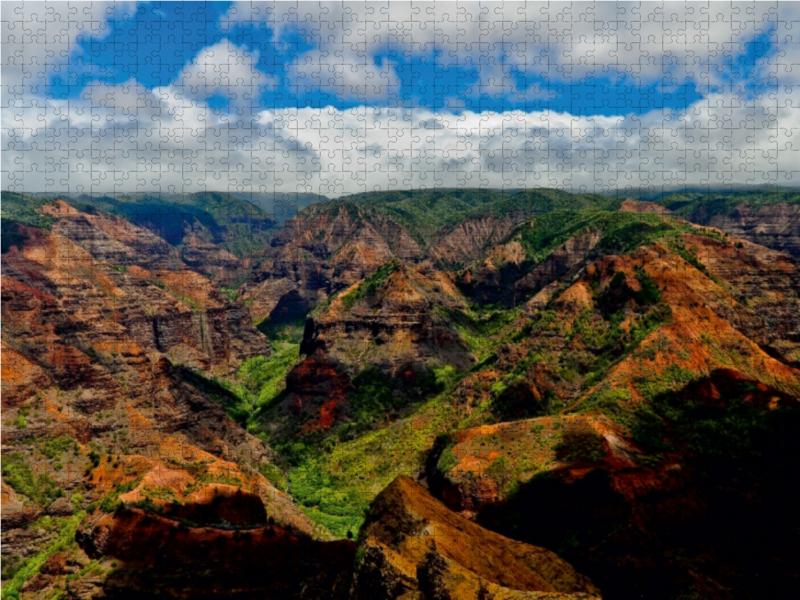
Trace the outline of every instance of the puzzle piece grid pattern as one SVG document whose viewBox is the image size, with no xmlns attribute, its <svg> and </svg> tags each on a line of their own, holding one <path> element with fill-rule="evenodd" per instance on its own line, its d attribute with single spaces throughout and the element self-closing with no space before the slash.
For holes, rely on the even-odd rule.
<svg viewBox="0 0 800 600">
<path fill-rule="evenodd" d="M 598 193 L 618 188 L 655 188 L 681 182 L 691 174 L 707 171 L 695 184 L 791 182 L 796 162 L 793 122 L 779 119 L 793 110 L 793 52 L 778 53 L 772 64 L 786 79 L 754 80 L 760 57 L 739 63 L 741 78 L 719 83 L 738 104 L 691 104 L 673 69 L 696 73 L 709 91 L 716 70 L 734 72 L 733 58 L 743 42 L 732 34 L 748 28 L 754 47 L 764 34 L 792 47 L 796 20 L 783 21 L 780 29 L 777 3 L 738 3 L 729 23 L 730 37 L 706 42 L 705 55 L 692 44 L 715 22 L 714 5 L 618 4 L 592 27 L 598 47 L 607 43 L 612 31 L 618 42 L 605 58 L 628 56 L 627 76 L 635 80 L 650 68 L 661 72 L 661 85 L 687 97 L 682 105 L 658 107 L 646 94 L 635 99 L 614 94 L 615 82 L 579 87 L 576 83 L 610 72 L 591 52 L 559 63 L 545 49 L 588 44 L 581 36 L 601 5 L 582 4 L 516 5 L 462 3 L 435 10 L 431 5 L 412 3 L 401 21 L 382 3 L 371 5 L 358 18 L 350 5 L 237 3 L 214 35 L 198 41 L 194 55 L 169 56 L 160 52 L 158 38 L 180 35 L 182 23 L 169 22 L 140 32 L 141 47 L 115 47 L 115 33 L 104 31 L 112 8 L 101 4 L 71 4 L 68 12 L 42 4 L 27 12 L 9 2 L 3 6 L 4 42 L 18 50 L 4 60 L 3 188 L 25 190 L 36 180 L 48 190 L 94 194 L 115 190 L 181 192 L 188 188 L 246 192 L 302 191 L 326 194 L 396 188 L 561 186 Z M 170 62 L 184 80 L 156 92 L 130 81 L 111 86 L 100 81 L 87 85 L 81 100 L 66 100 L 73 90 L 51 87 L 44 71 L 55 65 L 56 71 L 77 57 L 58 44 L 41 54 L 40 38 L 52 39 L 61 26 L 65 37 L 87 36 L 74 31 L 76 22 L 97 34 L 97 44 L 111 48 L 125 69 L 159 68 Z M 620 119 L 543 112 L 549 103 L 531 88 L 518 91 L 519 72 L 536 73 L 538 78 L 551 79 L 551 91 L 585 106 L 597 97 L 599 109 L 617 108 Z M 279 101 L 286 88 L 255 68 L 268 49 L 276 71 L 296 75 L 288 91 L 299 103 L 293 110 Z M 660 24 L 662 46 L 672 44 L 676 52 L 660 65 L 643 49 L 648 19 Z M 297 29 L 301 41 L 276 43 L 258 50 L 244 50 L 251 37 L 288 27 Z M 413 54 L 429 52 L 438 45 L 446 49 L 434 54 L 439 67 L 432 82 L 415 79 Z M 518 96 L 510 103 L 517 112 L 481 112 L 482 101 L 491 106 L 511 89 Z M 498 80 L 479 73 L 475 81 L 462 82 L 447 72 L 478 64 Z M 392 76 L 391 63 L 411 71 L 412 86 Z M 385 45 L 385 64 L 372 63 L 368 50 Z M 301 99 L 315 89 L 319 108 L 302 108 Z M 422 101 L 416 93 L 421 85 L 433 85 L 432 101 Z M 296 204 L 288 198 L 275 211 L 295 212 Z M 320 50 L 314 58 L 300 50 L 308 43 Z M 223 106 L 213 106 L 221 91 L 228 97 Z M 118 169 L 132 155 L 132 169 Z M 187 3 L 186 21 L 196 20 Z M 275 90 L 272 104 L 263 94 Z M 81 260 L 61 255 L 58 262 Z M 747 179 L 737 178 L 743 166 Z M 121 20 L 133 19 L 132 9 Z"/>
<path fill-rule="evenodd" d="M 797 20 L 792 3 L 674 4 L 652 3 L 524 3 L 384 4 L 240 2 L 213 18 L 203 4 L 181 4 L 169 20 L 145 20 L 155 9 L 119 3 L 66 4 L 70 10 L 32 3 L 28 9 L 4 2 L 6 149 L 3 168 L 7 189 L 45 188 L 54 191 L 160 190 L 301 191 L 332 195 L 380 188 L 549 186 L 601 192 L 616 189 L 656 189 L 669 185 L 787 184 L 795 173 L 794 83 L 797 71 Z M 154 88 L 139 84 L 147 73 Z M 84 53 L 70 51 L 80 41 Z"/>
</svg>

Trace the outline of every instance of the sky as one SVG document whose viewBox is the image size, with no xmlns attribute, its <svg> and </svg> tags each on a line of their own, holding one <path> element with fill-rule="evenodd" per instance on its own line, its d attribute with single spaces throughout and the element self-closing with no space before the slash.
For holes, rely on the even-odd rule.
<svg viewBox="0 0 800 600">
<path fill-rule="evenodd" d="M 245 2 L 2 2 L 2 189 L 31 192 L 304 192 L 335 196 L 374 190 L 444 187 L 556 187 L 575 191 L 654 190 L 686 186 L 795 185 L 800 166 L 800 93 L 792 93 L 800 81 L 800 3 L 454 2 Z"/>
</svg>

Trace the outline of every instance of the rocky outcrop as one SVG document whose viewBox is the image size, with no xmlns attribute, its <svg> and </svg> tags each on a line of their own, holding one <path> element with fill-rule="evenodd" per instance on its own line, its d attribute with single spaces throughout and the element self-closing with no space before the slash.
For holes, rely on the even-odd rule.
<svg viewBox="0 0 800 600">
<path fill-rule="evenodd" d="M 349 415 L 349 398 L 352 393 L 351 378 L 345 365 L 329 355 L 322 349 L 318 349 L 291 370 L 286 379 L 286 397 L 279 408 L 279 412 L 288 412 L 294 421 L 303 423 L 303 432 L 309 432 L 328 429 L 335 423 Z"/>
<path fill-rule="evenodd" d="M 549 254 L 547 258 L 538 265 L 529 273 L 514 284 L 515 290 L 518 290 L 522 297 L 527 297 L 539 291 L 549 284 L 570 274 L 578 272 L 582 267 L 586 265 L 591 253 L 603 237 L 602 232 L 594 231 L 573 237 Z"/>
<path fill-rule="evenodd" d="M 600 416 L 566 415 L 512 421 L 458 431 L 436 447 L 429 458 L 426 473 L 431 487 L 448 507 L 463 514 L 473 515 L 483 509 L 507 501 L 518 487 L 541 473 L 554 469 L 566 461 L 576 468 L 584 468 L 603 460 L 625 469 L 636 465 L 631 459 L 636 449 L 624 439 L 624 430 L 608 419 Z M 572 455 L 565 449 L 565 441 L 587 447 L 585 456 Z M 592 458 L 587 462 L 581 459 Z"/>
<path fill-rule="evenodd" d="M 181 242 L 178 252 L 183 263 L 196 272 L 213 277 L 215 284 L 219 286 L 235 287 L 250 274 L 250 261 L 246 259 L 240 259 L 212 241 L 213 237 L 205 230 L 196 231 L 196 227 L 190 229 Z"/>
<path fill-rule="evenodd" d="M 375 500 L 361 533 L 360 560 L 354 578 L 352 598 L 356 600 L 376 598 L 444 598 L 477 599 L 495 591 L 503 598 L 599 598 L 599 591 L 589 580 L 552 552 L 510 540 L 485 529 L 451 512 L 420 486 L 407 477 L 400 477 L 390 484 Z"/>
<path fill-rule="evenodd" d="M 88 519 L 75 538 L 89 557 L 112 557 L 122 563 L 102 581 L 102 592 L 109 597 L 156 597 L 178 598 L 255 597 L 337 599 L 347 598 L 350 570 L 355 552 L 355 543 L 347 541 L 318 542 L 276 525 L 241 528 L 200 527 L 134 507 L 121 509 L 115 514 L 100 514 Z"/>
<path fill-rule="evenodd" d="M 620 210 L 625 212 L 642 213 L 652 213 L 662 215 L 673 215 L 672 211 L 665 207 L 652 202 L 634 200 L 634 199 L 629 198 L 624 200 L 620 206 Z"/>
<path fill-rule="evenodd" d="M 589 231 L 572 237 L 555 249 L 537 264 L 528 256 L 518 241 L 512 240 L 491 250 L 482 262 L 465 270 L 460 278 L 461 287 L 473 298 L 481 302 L 494 303 L 500 302 L 512 306 L 516 306 L 548 286 L 577 273 L 589 262 L 593 255 L 593 251 L 603 237 L 601 231 Z M 535 227 L 535 222 L 530 226 Z"/>
<path fill-rule="evenodd" d="M 463 298 L 446 275 L 430 270 L 426 272 L 398 262 L 383 265 L 374 276 L 356 284 L 341 293 L 308 321 L 301 350 L 309 354 L 319 348 L 323 348 L 330 354 L 349 366 L 360 370 L 370 365 L 393 373 L 402 365 L 436 363 L 453 365 L 461 369 L 473 363 L 473 359 L 458 332 L 439 311 L 462 305 Z"/>
<path fill-rule="evenodd" d="M 62 200 L 56 200 L 53 204 L 43 207 L 43 212 L 60 220 L 53 226 L 53 233 L 70 240 L 90 254 L 96 260 L 113 266 L 126 267 L 134 265 L 147 268 L 178 269 L 183 267 L 178 252 L 163 239 L 146 229 L 137 226 L 122 218 L 98 212 L 84 213 L 77 210 Z"/>
<path fill-rule="evenodd" d="M 422 258 L 423 252 L 417 243 L 396 223 L 384 215 L 344 204 L 332 210 L 325 205 L 315 206 L 288 220 L 284 228 L 273 240 L 272 244 L 276 249 L 273 255 L 257 268 L 243 289 L 244 297 L 250 305 L 254 321 L 277 315 L 272 313 L 284 299 L 298 300 L 311 309 L 335 293 L 372 274 L 378 267 L 394 257 L 414 261 Z"/>
<path fill-rule="evenodd" d="M 251 260 L 247 257 L 239 258 L 221 246 L 238 236 L 245 237 L 262 236 L 275 225 L 275 221 L 253 214 L 241 216 L 230 214 L 222 215 L 224 223 L 215 223 L 214 229 L 201 223 L 192 208 L 182 212 L 165 204 L 152 213 L 135 213 L 127 219 L 91 209 L 86 212 L 79 211 L 63 200 L 56 200 L 53 204 L 44 206 L 42 212 L 58 219 L 53 228 L 53 232 L 71 240 L 94 256 L 96 260 L 120 267 L 135 265 L 148 269 L 189 270 L 211 277 L 217 286 L 237 287 L 251 272 Z M 141 210 L 154 210 L 152 204 Z"/>
</svg>

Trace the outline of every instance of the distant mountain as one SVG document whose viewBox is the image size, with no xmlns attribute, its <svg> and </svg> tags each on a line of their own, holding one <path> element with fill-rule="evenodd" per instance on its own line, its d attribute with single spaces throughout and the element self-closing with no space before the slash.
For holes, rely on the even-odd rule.
<svg viewBox="0 0 800 600">
<path fill-rule="evenodd" d="M 678 215 L 697 223 L 715 227 L 729 234 L 788 253 L 800 259 L 800 190 L 743 190 L 708 192 L 701 191 L 672 194 L 659 199 L 657 203 L 673 211 Z"/>
<path fill-rule="evenodd" d="M 229 193 L 234 198 L 247 201 L 259 207 L 282 225 L 288 219 L 295 216 L 304 209 L 314 204 L 326 201 L 327 197 L 313 193 L 287 192 L 276 192 L 272 193 L 256 192 Z"/>
<path fill-rule="evenodd" d="M 100 212 L 122 218 L 153 233 L 178 250 L 183 261 L 192 268 L 206 275 L 217 278 L 218 286 L 236 287 L 249 276 L 252 265 L 280 227 L 278 219 L 247 200 L 227 194 L 209 193 L 181 194 L 118 194 L 113 196 L 77 194 L 55 195 L 31 195 L 2 192 L 3 231 L 9 230 L 9 237 L 4 240 L 3 249 L 9 247 L 17 234 L 13 232 L 13 223 L 19 223 L 47 228 L 55 223 L 51 217 L 42 213 L 41 207 L 53 201 L 55 196 L 66 200 L 79 211 L 89 214 Z"/>
</svg>

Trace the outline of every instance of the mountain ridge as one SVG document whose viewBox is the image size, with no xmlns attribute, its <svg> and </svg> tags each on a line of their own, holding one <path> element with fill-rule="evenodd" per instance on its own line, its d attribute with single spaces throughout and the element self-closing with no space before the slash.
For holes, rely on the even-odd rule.
<svg viewBox="0 0 800 600">
<path fill-rule="evenodd" d="M 183 569 L 207 572 L 215 595 L 259 593 L 311 598 L 361 597 L 375 589 L 475 597 L 534 597 L 521 570 L 516 582 L 462 560 L 478 546 L 467 538 L 408 557 L 402 544 L 372 534 L 391 522 L 379 499 L 396 493 L 444 502 L 424 519 L 443 530 L 462 520 L 557 554 L 593 582 L 585 597 L 752 598 L 796 589 L 795 531 L 800 520 L 786 487 L 800 404 L 800 270 L 796 258 L 698 222 L 675 204 L 537 192 L 440 191 L 390 194 L 395 208 L 379 210 L 381 194 L 314 204 L 253 246 L 250 271 L 241 287 L 220 286 L 222 245 L 209 241 L 202 270 L 185 253 L 194 225 L 171 244 L 148 226 L 62 199 L 25 206 L 26 197 L 3 197 L 3 494 L 4 588 L 43 600 L 57 590 L 77 599 L 142 593 L 155 580 L 161 597 L 194 597 L 199 593 Z M 307 560 L 295 571 L 270 558 L 251 567 L 277 573 L 270 581 L 255 581 L 236 565 L 214 558 L 217 546 L 244 558 L 259 552 L 303 552 Z M 140 535 L 164 554 L 184 557 L 174 577 L 133 542 Z M 757 234 L 780 249 L 792 234 L 773 236 L 774 226 Z M 740 521 L 741 540 L 723 528 L 724 518 Z M 769 550 L 764 533 L 781 528 Z M 509 544 L 491 536 L 491 553 Z M 413 547 L 416 529 L 401 532 Z"/>
</svg>

